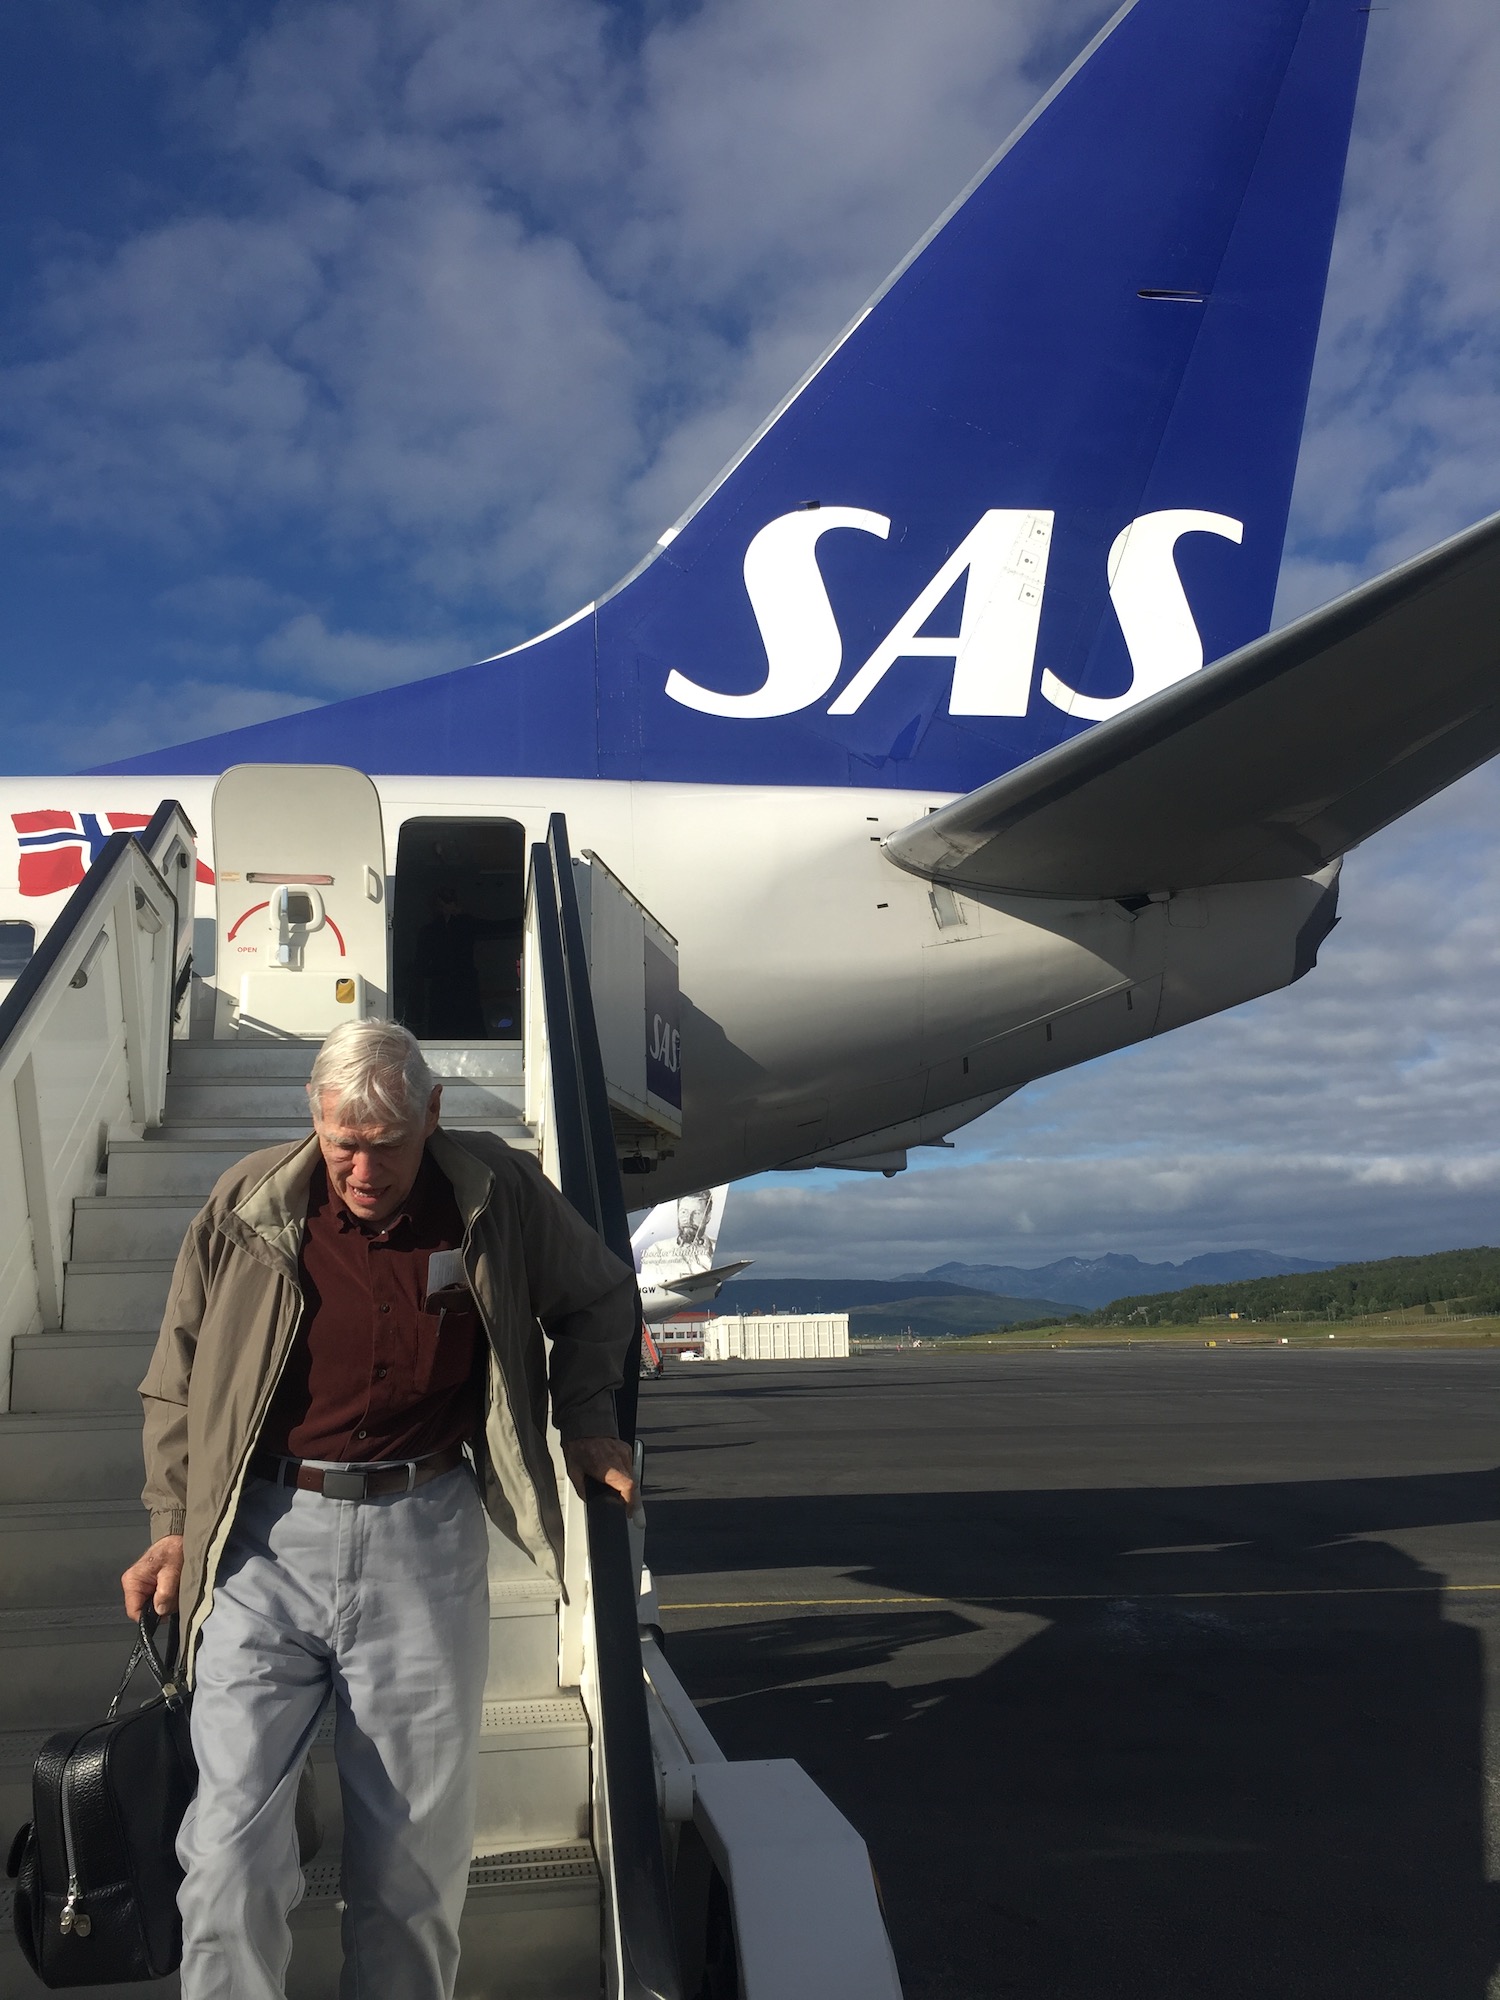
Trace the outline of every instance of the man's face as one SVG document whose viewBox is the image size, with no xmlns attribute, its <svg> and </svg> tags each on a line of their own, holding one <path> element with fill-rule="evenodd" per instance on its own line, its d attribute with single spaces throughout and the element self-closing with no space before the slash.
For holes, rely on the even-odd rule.
<svg viewBox="0 0 1500 2000">
<path fill-rule="evenodd" d="M 679 1204 L 679 1241 L 696 1242 L 702 1238 L 706 1228 L 712 1204 L 710 1197 L 700 1195 L 683 1199 Z"/>
<path fill-rule="evenodd" d="M 415 1131 L 399 1132 L 378 1124 L 336 1125 L 329 1122 L 330 1094 L 323 1092 L 315 1127 L 332 1191 L 362 1224 L 385 1223 L 399 1211 L 410 1192 L 419 1171 L 426 1141 L 438 1124 L 441 1086 L 433 1091 L 423 1123 Z"/>
</svg>

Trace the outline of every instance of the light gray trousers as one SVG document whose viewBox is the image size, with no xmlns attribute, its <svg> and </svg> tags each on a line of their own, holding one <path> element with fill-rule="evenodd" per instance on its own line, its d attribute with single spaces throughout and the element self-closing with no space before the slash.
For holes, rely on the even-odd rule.
<svg viewBox="0 0 1500 2000">
<path fill-rule="evenodd" d="M 178 1898 L 184 1925 L 181 2000 L 281 2000 L 292 1945 L 287 1918 L 303 1892 L 293 1827 L 299 1771 L 330 1689 L 336 1701 L 335 1751 L 344 1805 L 342 2000 L 452 2000 L 474 1823 L 477 1749 L 488 1654 L 487 1530 L 473 1476 L 465 1465 L 405 1494 L 352 1503 L 247 1479 L 198 1649 L 191 1724 L 200 1782 L 177 1843 L 186 1875 Z"/>
</svg>

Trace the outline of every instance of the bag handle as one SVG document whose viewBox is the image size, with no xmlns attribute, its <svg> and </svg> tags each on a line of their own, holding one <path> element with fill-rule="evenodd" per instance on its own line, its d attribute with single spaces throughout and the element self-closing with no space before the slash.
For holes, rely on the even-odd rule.
<svg viewBox="0 0 1500 2000">
<path fill-rule="evenodd" d="M 108 1709 L 106 1720 L 113 1720 L 139 1665 L 145 1663 L 159 1693 L 168 1700 L 178 1697 L 181 1689 L 174 1677 L 179 1642 L 180 1622 L 176 1612 L 161 1619 L 149 1603 L 140 1614 L 135 1642 L 119 1687 Z M 159 1655 L 154 1642 L 155 1632 L 164 1625 L 166 1632 L 166 1647 L 164 1655 Z"/>
</svg>

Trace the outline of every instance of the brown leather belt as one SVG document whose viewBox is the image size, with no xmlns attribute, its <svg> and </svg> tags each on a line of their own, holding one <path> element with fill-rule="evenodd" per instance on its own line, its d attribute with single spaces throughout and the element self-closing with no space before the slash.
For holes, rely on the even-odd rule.
<svg viewBox="0 0 1500 2000">
<path fill-rule="evenodd" d="M 329 1466 L 259 1451 L 252 1455 L 248 1469 L 252 1475 L 331 1498 L 357 1501 L 413 1490 L 463 1463 L 463 1446 L 455 1444 L 427 1456 L 367 1467 L 356 1464 Z"/>
</svg>

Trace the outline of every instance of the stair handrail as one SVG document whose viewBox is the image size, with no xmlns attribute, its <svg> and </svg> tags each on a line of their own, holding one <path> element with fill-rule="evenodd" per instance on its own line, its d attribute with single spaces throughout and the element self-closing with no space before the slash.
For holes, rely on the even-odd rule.
<svg viewBox="0 0 1500 2000">
<path fill-rule="evenodd" d="M 171 847 L 165 836 L 180 824 L 195 842 L 193 825 L 178 802 L 166 800 L 143 830 L 112 832 L 0 1004 L 0 1054 L 51 984 L 54 968 L 67 958 L 91 919 L 108 899 L 115 874 L 126 856 L 137 851 L 162 892 L 172 914 L 174 968 L 180 968 L 181 937 L 191 941 L 191 910 L 184 922 L 177 892 L 154 857 Z"/>
<path fill-rule="evenodd" d="M 181 1007 L 190 986 L 194 963 L 194 915 L 198 862 L 196 829 L 181 804 L 173 799 L 162 800 L 137 838 L 166 884 L 172 899 L 174 918 L 172 1012 L 174 1026 L 181 1028 Z M 169 1038 L 168 1062 L 171 1054 Z"/>
<path fill-rule="evenodd" d="M 585 1504 L 608 1843 L 609 1888 L 620 1955 L 619 1974 L 621 2000 L 681 2000 L 682 1988 L 658 1804 L 638 1628 L 636 1582 L 626 1514 L 617 1494 L 590 1479 Z M 565 818 L 554 813 L 545 840 L 531 849 L 531 883 L 551 1074 L 552 1139 L 562 1191 L 623 1261 L 631 1263 L 627 1213 L 615 1147 Z M 616 1404 L 621 1438 L 634 1442 L 642 1322 L 637 1302 L 636 1328 Z"/>
<path fill-rule="evenodd" d="M 179 843 L 195 861 L 195 835 L 180 808 L 169 803 L 142 833 L 118 829 L 109 836 L 0 1005 L 0 1272 L 0 1406 L 8 1407 L 13 1341 L 61 1325 L 63 1271 L 74 1199 L 96 1191 L 102 1135 L 128 1130 L 143 1133 L 163 1117 L 181 941 L 191 933 L 176 891 L 148 849 L 146 835 L 164 860 Z"/>
</svg>

